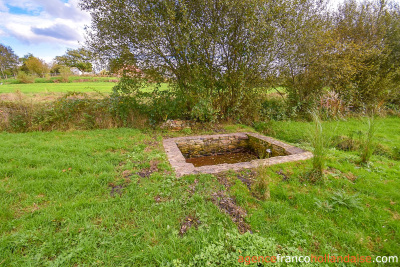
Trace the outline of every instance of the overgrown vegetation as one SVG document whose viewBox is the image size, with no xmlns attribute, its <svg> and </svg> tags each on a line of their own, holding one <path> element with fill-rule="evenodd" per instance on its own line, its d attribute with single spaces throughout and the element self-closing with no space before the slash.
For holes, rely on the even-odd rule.
<svg viewBox="0 0 400 267">
<path fill-rule="evenodd" d="M 400 10 L 398 5 L 384 1 L 370 2 L 345 1 L 337 10 L 329 9 L 326 2 L 310 0 L 264 1 L 252 0 L 244 1 L 157 1 L 153 0 L 137 1 L 122 4 L 114 0 L 101 1 L 93 0 L 82 3 L 82 8 L 90 12 L 93 18 L 92 26 L 88 33 L 88 46 L 97 54 L 112 63 L 134 71 L 125 72 L 125 80 L 132 80 L 133 87 L 126 81 L 121 81 L 119 94 L 134 93 L 143 83 L 137 80 L 144 80 L 156 82 L 167 81 L 170 85 L 170 94 L 154 94 L 162 102 L 172 102 L 179 112 L 175 114 L 167 114 L 158 118 L 188 118 L 204 121 L 213 121 L 217 119 L 250 122 L 266 115 L 271 118 L 306 117 L 310 110 L 317 108 L 323 109 L 326 116 L 333 117 L 345 116 L 349 112 L 379 111 L 385 103 L 398 103 L 399 89 L 398 76 L 399 68 L 398 51 Z M 259 97 L 271 87 L 283 98 L 284 105 L 270 98 Z M 270 105 L 286 110 L 279 115 Z M 256 112 L 262 105 L 265 112 Z"/>
<path fill-rule="evenodd" d="M 0 102 L 1 119 L 0 124 L 0 129 L 15 132 L 42 131 L 56 130 L 82 129 L 99 129 L 121 127 L 130 127 L 141 128 L 148 126 L 147 117 L 144 111 L 140 112 L 140 106 L 136 105 L 127 97 L 102 97 L 98 99 L 90 97 L 86 94 L 72 92 L 65 95 L 52 102 L 44 103 L 34 103 L 21 100 L 14 102 Z"/>
</svg>

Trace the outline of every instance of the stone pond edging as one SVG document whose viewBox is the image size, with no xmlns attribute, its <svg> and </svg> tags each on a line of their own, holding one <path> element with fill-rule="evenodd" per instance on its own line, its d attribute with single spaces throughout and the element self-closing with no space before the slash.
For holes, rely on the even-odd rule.
<svg viewBox="0 0 400 267">
<path fill-rule="evenodd" d="M 230 170 L 239 171 L 237 170 L 257 168 L 259 166 L 268 166 L 282 163 L 309 159 L 313 157 L 312 153 L 272 138 L 255 133 L 238 133 L 211 135 L 191 136 L 163 139 L 163 145 L 170 163 L 178 177 L 185 175 L 202 173 L 213 174 Z M 248 162 L 244 162 L 232 164 L 226 164 L 212 165 L 197 167 L 190 163 L 186 163 L 186 159 L 178 146 L 179 145 L 186 155 L 190 154 L 189 147 L 191 147 L 203 154 L 234 151 L 238 144 L 240 144 L 245 140 L 255 141 L 258 143 L 267 144 L 272 148 L 281 151 L 285 156 L 277 156 L 266 159 L 258 159 Z"/>
</svg>

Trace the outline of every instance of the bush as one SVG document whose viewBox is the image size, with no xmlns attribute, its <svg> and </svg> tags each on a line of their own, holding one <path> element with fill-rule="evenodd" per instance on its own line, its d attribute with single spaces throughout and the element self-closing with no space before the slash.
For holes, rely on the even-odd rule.
<svg viewBox="0 0 400 267">
<path fill-rule="evenodd" d="M 202 122 L 213 122 L 217 120 L 219 111 L 215 109 L 212 104 L 212 99 L 200 99 L 197 103 L 192 109 L 190 115 L 191 115 L 191 119 L 196 120 Z"/>
<path fill-rule="evenodd" d="M 28 74 L 22 71 L 19 71 L 17 75 L 17 80 L 19 83 L 23 83 L 25 84 L 30 83 L 34 83 L 35 78 L 30 74 Z"/>
<path fill-rule="evenodd" d="M 33 104 L 21 101 L 16 103 L 0 102 L 1 114 L 4 118 L 0 126 L 0 130 L 5 130 L 13 132 L 42 131 L 55 130 L 107 128 L 122 127 L 131 127 L 142 128 L 148 121 L 147 116 L 134 105 L 130 98 L 121 98 L 105 97 L 101 99 L 95 99 L 89 98 L 86 94 L 73 92 L 66 94 L 53 102 L 44 104 L 40 103 Z"/>
<path fill-rule="evenodd" d="M 61 78 L 61 82 L 67 83 L 68 81 L 69 83 L 69 78 L 72 74 L 72 73 L 69 67 L 63 66 L 59 68 L 59 70 Z"/>
<path fill-rule="evenodd" d="M 261 111 L 260 111 L 262 119 L 274 120 L 278 121 L 287 119 L 288 118 L 287 113 L 287 103 L 283 100 L 285 99 L 273 97 L 275 98 L 270 98 L 265 100 L 261 105 Z"/>
<path fill-rule="evenodd" d="M 1 119 L 0 130 L 5 129 L 14 132 L 28 132 L 32 125 L 32 116 L 36 111 L 35 106 L 30 103 L 26 103 L 20 100 L 16 102 L 0 102 L 1 115 Z"/>
</svg>

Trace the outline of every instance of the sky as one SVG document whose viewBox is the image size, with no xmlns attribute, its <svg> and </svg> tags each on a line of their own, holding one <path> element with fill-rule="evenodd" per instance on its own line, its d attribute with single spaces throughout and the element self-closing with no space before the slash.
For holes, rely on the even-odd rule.
<svg viewBox="0 0 400 267">
<path fill-rule="evenodd" d="M 0 43 L 11 47 L 18 56 L 22 57 L 30 52 L 35 56 L 45 60 L 47 62 L 51 62 L 54 57 L 62 55 L 66 52 L 67 48 L 77 48 L 84 43 L 84 26 L 90 24 L 90 16 L 88 13 L 81 11 L 78 5 L 79 0 L 0 0 Z"/>
<path fill-rule="evenodd" d="M 79 0 L 0 0 L 0 43 L 11 47 L 20 58 L 29 53 L 44 60 L 49 63 L 57 56 L 63 55 L 68 48 L 77 48 L 84 43 L 84 29 L 85 25 L 90 25 L 90 15 L 82 10 L 78 7 Z M 332 5 L 336 5 L 344 0 L 332 0 Z"/>
</svg>

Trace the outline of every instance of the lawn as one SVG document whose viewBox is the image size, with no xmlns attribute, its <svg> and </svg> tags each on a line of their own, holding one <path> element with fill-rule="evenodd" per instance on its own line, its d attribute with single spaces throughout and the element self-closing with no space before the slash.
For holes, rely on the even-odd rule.
<svg viewBox="0 0 400 267">
<path fill-rule="evenodd" d="M 255 179 L 254 173 L 246 171 L 219 175 L 193 175 L 176 178 L 167 160 L 162 147 L 162 139 L 167 136 L 185 134 L 153 130 L 121 129 L 60 132 L 37 132 L 20 134 L 0 133 L 0 266 L 40 265 L 161 266 L 186 266 L 190 263 L 196 266 L 212 266 L 218 262 L 223 266 L 245 265 L 236 263 L 239 255 L 313 255 L 334 254 L 339 255 L 400 256 L 400 163 L 391 157 L 400 147 L 400 117 L 378 119 L 377 140 L 387 151 L 373 155 L 371 165 L 358 165 L 358 152 L 330 149 L 324 183 L 311 184 L 305 177 L 311 166 L 311 161 L 282 164 L 263 170 L 270 178 L 270 199 L 262 201 L 255 198 L 240 178 Z M 309 149 L 307 133 L 311 123 L 290 121 L 268 123 L 268 134 L 284 141 Z M 213 203 L 225 194 L 233 198 L 247 213 L 244 223 L 254 234 L 238 234 L 238 227 L 229 216 Z M 363 120 L 351 119 L 347 121 L 328 122 L 323 125 L 336 135 L 349 136 L 365 129 Z M 224 125 L 225 132 L 250 131 L 254 129 L 238 125 Z"/>
<path fill-rule="evenodd" d="M 96 82 L 81 82 L 59 83 L 43 83 L 21 84 L 6 84 L 0 85 L 0 100 L 15 101 L 19 96 L 22 92 L 23 98 L 34 100 L 35 102 L 48 101 L 54 100 L 56 98 L 61 96 L 65 93 L 70 92 L 80 92 L 87 93 L 94 96 L 97 92 L 102 94 L 102 95 L 111 93 L 113 88 L 117 83 L 113 82 L 101 81 Z M 168 83 L 162 83 L 160 89 L 161 90 L 168 90 Z M 143 90 L 150 91 L 152 87 L 149 87 Z"/>
<path fill-rule="evenodd" d="M 0 93 L 14 93 L 18 91 L 25 94 L 51 93 L 63 93 L 72 91 L 83 92 L 98 92 L 107 93 L 111 92 L 116 83 L 112 82 L 73 82 L 69 83 L 42 83 L 20 84 L 6 84 L 0 85 Z"/>
</svg>

